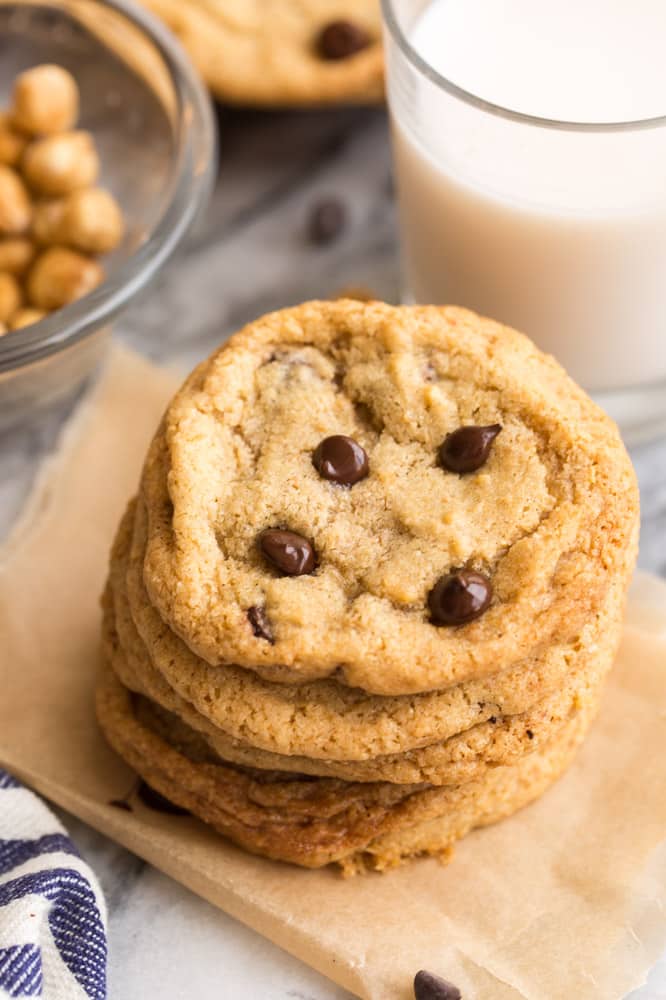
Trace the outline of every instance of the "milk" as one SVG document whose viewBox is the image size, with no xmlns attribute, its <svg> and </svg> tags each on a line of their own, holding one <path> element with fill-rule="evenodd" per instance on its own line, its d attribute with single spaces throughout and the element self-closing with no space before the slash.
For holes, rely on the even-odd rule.
<svg viewBox="0 0 666 1000">
<path fill-rule="evenodd" d="M 419 302 L 451 302 L 470 307 L 524 331 L 565 366 L 589 390 L 624 388 L 666 379 L 666 126 L 605 130 L 546 127 L 489 112 L 451 93 L 389 48 L 389 83 L 407 296 Z M 648 119 L 666 113 L 666 2 L 657 0 L 435 0 L 425 5 L 417 1 L 402 25 L 413 48 L 429 66 L 455 85 L 481 99 L 524 114 L 572 122 L 608 123 Z"/>
</svg>

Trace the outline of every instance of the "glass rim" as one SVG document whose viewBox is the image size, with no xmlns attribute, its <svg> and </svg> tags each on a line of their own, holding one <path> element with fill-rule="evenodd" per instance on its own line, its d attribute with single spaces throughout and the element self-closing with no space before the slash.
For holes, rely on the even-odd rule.
<svg viewBox="0 0 666 1000">
<path fill-rule="evenodd" d="M 548 118 L 514 110 L 484 99 L 459 86 L 430 66 L 414 48 L 400 25 L 395 12 L 395 0 L 381 0 L 381 5 L 384 23 L 394 41 L 404 56 L 420 73 L 445 92 L 467 104 L 491 115 L 535 127 L 563 131 L 605 133 L 653 129 L 666 125 L 666 115 L 639 119 L 613 122 L 581 122 Z"/>
<path fill-rule="evenodd" d="M 211 191 L 217 148 L 216 132 L 211 101 L 196 71 L 178 41 L 154 15 L 141 9 L 131 0 L 98 0 L 101 4 L 123 17 L 146 37 L 159 54 L 168 73 L 177 101 L 177 115 L 174 134 L 176 142 L 173 176 L 169 199 L 145 242 L 111 270 L 107 278 L 91 292 L 26 328 L 9 331 L 0 338 L 0 377 L 70 347 L 108 324 L 151 279 L 171 255 L 195 218 Z M 60 0 L 18 0 L 19 4 L 36 7 L 45 6 L 66 11 Z"/>
</svg>

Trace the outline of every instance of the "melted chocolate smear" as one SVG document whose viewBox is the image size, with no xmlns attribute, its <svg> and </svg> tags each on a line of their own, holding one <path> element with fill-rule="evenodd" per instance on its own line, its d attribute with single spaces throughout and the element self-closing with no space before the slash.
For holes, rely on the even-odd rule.
<svg viewBox="0 0 666 1000">
<path fill-rule="evenodd" d="M 254 636 L 265 640 L 272 644 L 275 642 L 274 636 L 270 621 L 266 612 L 265 607 L 256 605 L 250 607 L 247 611 L 247 617 L 252 629 Z"/>
</svg>

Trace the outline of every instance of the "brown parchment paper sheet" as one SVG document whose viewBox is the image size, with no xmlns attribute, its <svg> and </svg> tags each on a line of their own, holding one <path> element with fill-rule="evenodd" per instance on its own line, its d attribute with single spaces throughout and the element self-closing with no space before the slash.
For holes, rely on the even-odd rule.
<svg viewBox="0 0 666 1000">
<path fill-rule="evenodd" d="M 639 575 L 630 606 L 622 650 L 597 723 L 575 766 L 543 799 L 506 822 L 472 835 L 460 845 L 450 867 L 423 860 L 395 872 L 344 881 L 332 871 L 309 872 L 245 855 L 192 819 L 163 816 L 136 804 L 129 814 L 106 804 L 132 787 L 132 774 L 103 743 L 93 717 L 93 686 L 98 657 L 99 596 L 105 575 L 108 548 L 125 500 L 134 489 L 145 447 L 176 379 L 125 349 L 115 347 L 100 383 L 65 433 L 58 456 L 45 468 L 22 522 L 0 556 L 0 763 L 48 797 L 366 1000 L 409 1000 L 413 973 L 423 966 L 457 983 L 466 999 L 615 1000 L 639 984 L 666 946 L 666 584 Z"/>
</svg>

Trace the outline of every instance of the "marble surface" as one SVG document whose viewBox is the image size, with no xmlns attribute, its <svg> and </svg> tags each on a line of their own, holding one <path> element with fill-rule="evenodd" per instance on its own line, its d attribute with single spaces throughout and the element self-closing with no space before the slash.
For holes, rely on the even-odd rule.
<svg viewBox="0 0 666 1000">
<path fill-rule="evenodd" d="M 264 311 L 352 286 L 365 286 L 389 301 L 398 299 L 397 239 L 386 119 L 382 110 L 363 110 L 278 114 L 219 111 L 221 146 L 220 176 L 212 203 L 187 245 L 118 324 L 117 335 L 155 359 L 187 369 L 232 330 Z M 137 1000 L 148 997 L 175 1000 L 199 997 L 320 1000 L 351 1000 L 350 995 L 73 818 L 63 815 L 66 825 L 100 877 L 109 904 L 110 962 L 110 1000 Z M 54 446 L 67 406 L 52 416 L 0 436 L 0 538 L 8 531 L 24 501 L 41 458 Z M 642 491 L 643 527 L 640 562 L 643 567 L 666 576 L 666 439 L 633 451 Z M 320 197 L 340 196 L 348 206 L 349 224 L 340 239 L 327 248 L 312 248 L 304 231 L 309 209 Z M 666 955 L 645 985 L 631 1000 L 666 1000 Z"/>
</svg>

